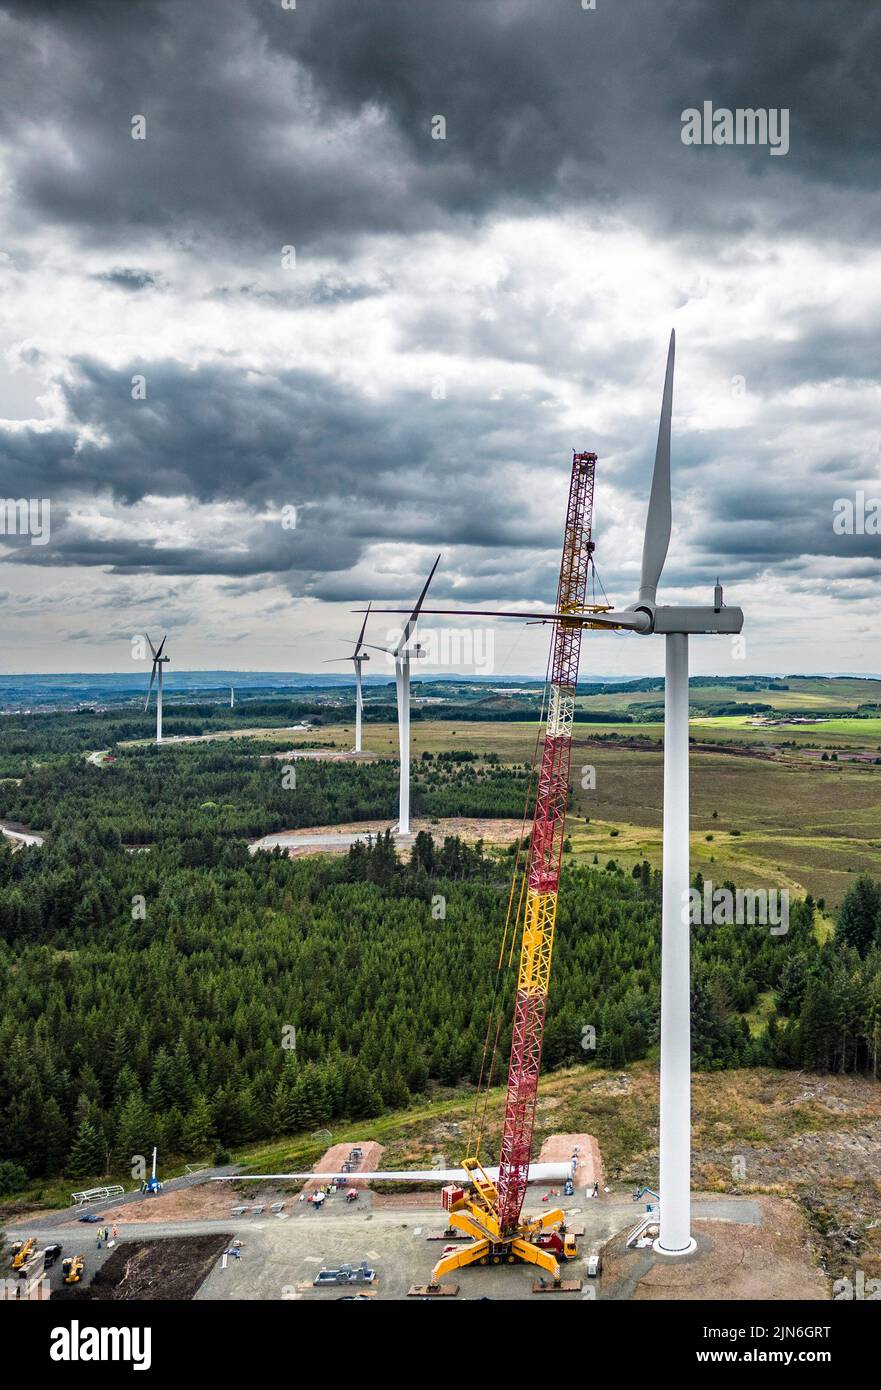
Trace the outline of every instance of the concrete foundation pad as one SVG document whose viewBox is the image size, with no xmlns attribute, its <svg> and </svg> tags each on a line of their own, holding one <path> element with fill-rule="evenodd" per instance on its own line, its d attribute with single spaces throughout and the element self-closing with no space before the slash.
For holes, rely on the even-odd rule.
<svg viewBox="0 0 881 1390">
<path fill-rule="evenodd" d="M 657 1241 L 651 1248 L 625 1248 L 627 1230 L 622 1228 L 606 1242 L 603 1252 L 603 1270 L 600 1286 L 600 1299 L 647 1301 L 652 1300 L 825 1300 L 829 1297 L 827 1280 L 812 1249 L 810 1235 L 803 1214 L 794 1203 L 773 1196 L 754 1199 L 723 1198 L 718 1200 L 719 1218 L 708 1217 L 715 1204 L 713 1199 L 703 1199 L 691 1225 L 696 1248 L 689 1253 L 673 1256 L 657 1251 Z"/>
</svg>

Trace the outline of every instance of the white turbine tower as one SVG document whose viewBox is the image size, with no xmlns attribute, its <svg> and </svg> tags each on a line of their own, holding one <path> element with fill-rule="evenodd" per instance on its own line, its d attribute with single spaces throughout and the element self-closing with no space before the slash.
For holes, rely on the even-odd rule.
<svg viewBox="0 0 881 1390">
<path fill-rule="evenodd" d="M 666 638 L 663 843 L 662 951 L 660 1071 L 660 1232 L 654 1248 L 663 1255 L 685 1255 L 696 1248 L 690 1229 L 690 1075 L 689 744 L 688 640 L 692 634 L 738 634 L 744 625 L 742 609 L 724 607 L 721 584 L 715 584 L 713 607 L 657 606 L 656 595 L 669 544 L 672 523 L 670 449 L 675 333 L 671 333 L 652 482 L 645 530 L 638 600 L 626 610 L 589 613 L 583 620 L 591 626 L 627 629 L 644 635 L 659 634 Z M 510 617 L 543 621 L 574 620 L 574 614 L 427 609 L 427 613 Z"/>
<path fill-rule="evenodd" d="M 157 651 L 149 635 L 145 634 L 153 656 L 153 660 L 150 683 L 145 704 L 145 712 L 147 711 L 154 681 L 158 672 L 156 707 L 157 718 L 156 733 L 156 743 L 160 744 L 162 740 L 162 712 L 163 690 L 163 666 L 170 661 L 170 656 L 163 656 L 163 651 L 168 635 L 164 636 Z"/>
<path fill-rule="evenodd" d="M 360 632 L 356 642 L 353 654 L 349 657 L 332 659 L 323 664 L 335 664 L 351 660 L 354 664 L 355 676 L 355 743 L 354 752 L 359 754 L 362 750 L 362 717 L 363 709 L 362 686 L 362 663 L 370 659 L 364 650 L 363 639 L 370 611 L 369 605 Z"/>
<path fill-rule="evenodd" d="M 406 835 L 410 834 L 410 666 L 411 656 L 417 658 L 424 654 L 417 641 L 411 648 L 410 644 L 425 597 L 441 556 L 438 555 L 417 601 L 409 615 L 397 644 L 393 649 L 365 644 L 372 650 L 379 650 L 393 656 L 395 662 L 399 739 L 400 776 L 399 783 L 399 817 L 397 829 L 399 834 Z"/>
<path fill-rule="evenodd" d="M 743 610 L 723 607 L 722 587 L 716 582 L 713 607 L 657 607 L 657 590 L 669 546 L 672 519 L 670 445 L 675 346 L 675 334 L 671 332 L 655 460 L 645 528 L 639 594 L 632 611 L 649 622 L 639 631 L 665 635 L 665 691 L 660 1085 L 660 1232 L 654 1248 L 660 1253 L 674 1256 L 690 1253 L 696 1246 L 690 1230 L 691 1092 L 690 1035 L 690 925 L 689 902 L 690 871 L 689 750 L 689 637 L 693 634 L 737 634 L 743 629 Z"/>
</svg>

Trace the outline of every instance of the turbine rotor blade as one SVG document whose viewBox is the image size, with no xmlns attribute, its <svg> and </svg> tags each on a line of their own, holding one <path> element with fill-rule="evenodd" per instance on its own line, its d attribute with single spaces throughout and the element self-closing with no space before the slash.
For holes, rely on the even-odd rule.
<svg viewBox="0 0 881 1390">
<path fill-rule="evenodd" d="M 415 627 L 428 589 L 441 557 L 440 553 L 436 559 L 420 595 L 411 613 L 394 653 L 397 657 L 403 653 Z"/>
<path fill-rule="evenodd" d="M 150 647 L 153 658 L 155 659 L 157 653 L 155 648 L 149 635 L 145 633 L 146 638 Z"/>
<path fill-rule="evenodd" d="M 672 520 L 670 460 L 672 400 L 675 351 L 675 331 L 671 331 L 662 401 L 657 445 L 646 521 L 638 602 L 655 604 L 657 588 L 667 554 L 671 533 Z"/>
<path fill-rule="evenodd" d="M 429 608 L 421 610 L 426 614 L 458 617 L 465 616 L 478 616 L 488 618 L 500 618 L 519 619 L 529 622 L 551 622 L 564 621 L 613 627 L 620 627 L 640 631 L 648 631 L 651 622 L 646 614 L 632 610 L 611 610 L 596 612 L 564 612 L 560 611 L 540 612 L 524 612 L 512 610 L 453 610 Z M 377 609 L 377 613 L 404 613 L 408 610 L 394 609 Z M 388 650 L 383 648 L 372 648 L 378 650 Z"/>
<path fill-rule="evenodd" d="M 355 656 L 357 656 L 361 646 L 366 628 L 372 605 L 372 600 L 368 605 L 362 626 L 355 647 Z"/>
<path fill-rule="evenodd" d="M 163 650 L 167 639 L 167 635 L 164 635 L 162 641 L 158 650 L 155 654 L 155 659 L 158 660 L 162 655 Z"/>
<path fill-rule="evenodd" d="M 151 695 L 157 668 L 157 660 L 155 655 L 151 672 L 151 676 L 144 708 L 146 713 L 148 708 L 150 696 Z"/>
</svg>

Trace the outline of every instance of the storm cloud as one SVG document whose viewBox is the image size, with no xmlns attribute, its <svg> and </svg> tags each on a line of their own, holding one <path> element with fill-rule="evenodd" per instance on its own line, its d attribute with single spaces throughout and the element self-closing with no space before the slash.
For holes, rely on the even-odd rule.
<svg viewBox="0 0 881 1390">
<path fill-rule="evenodd" d="M 174 0 L 0 0 L 6 78 L 0 103 L 3 312 L 0 348 L 0 493 L 52 498 L 52 537 L 45 547 L 0 535 L 10 619 L 36 654 L 35 601 L 61 574 L 98 612 L 112 588 L 142 575 L 160 602 L 164 585 L 197 580 L 202 627 L 216 627 L 258 595 L 344 631 L 351 602 L 408 595 L 439 550 L 438 599 L 546 602 L 552 597 L 570 449 L 596 448 L 598 566 L 615 599 L 629 602 L 635 581 L 667 334 L 675 323 L 680 341 L 674 416 L 675 529 L 665 581 L 668 598 L 698 597 L 720 572 L 734 601 L 800 614 L 805 596 L 834 616 L 842 645 L 870 613 L 880 538 L 832 531 L 835 499 L 881 490 L 878 82 L 881 12 L 856 0 L 829 8 L 801 0 L 596 2 L 533 0 L 297 0 L 217 0 L 208 8 Z M 681 139 L 683 110 L 712 104 L 790 111 L 790 152 L 774 159 L 766 146 L 687 146 Z M 829 658 L 794 619 L 790 666 L 829 668 Z M 760 617 L 756 642 L 776 667 L 780 644 Z M 881 667 L 862 646 L 848 669 Z M 138 618 L 138 586 L 120 600 Z"/>
</svg>

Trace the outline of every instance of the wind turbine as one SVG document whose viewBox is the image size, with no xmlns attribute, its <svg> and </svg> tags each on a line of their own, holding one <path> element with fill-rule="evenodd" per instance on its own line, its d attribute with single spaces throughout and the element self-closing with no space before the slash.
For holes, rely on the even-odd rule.
<svg viewBox="0 0 881 1390">
<path fill-rule="evenodd" d="M 156 736 L 156 743 L 160 744 L 162 740 L 162 699 L 163 677 L 163 665 L 170 661 L 170 656 L 163 656 L 163 651 L 168 635 L 163 636 L 158 651 L 154 646 L 149 634 L 145 634 L 153 656 L 153 662 L 149 687 L 145 705 L 145 712 L 147 711 L 154 681 L 157 677 L 158 671 L 156 710 L 157 715 Z"/>
<path fill-rule="evenodd" d="M 670 542 L 672 518 L 670 445 L 675 346 L 675 333 L 671 331 L 655 461 L 645 527 L 639 594 L 632 611 L 648 620 L 648 626 L 637 630 L 665 636 L 665 690 L 660 1096 L 660 1232 L 654 1248 L 663 1255 L 688 1255 L 696 1246 L 690 1230 L 691 1092 L 690 1033 L 690 928 L 689 903 L 690 870 L 689 755 L 689 637 L 693 634 L 737 634 L 743 629 L 743 610 L 724 607 L 722 586 L 716 582 L 712 607 L 657 606 L 657 590 Z"/>
<path fill-rule="evenodd" d="M 688 730 L 689 702 L 689 637 L 694 634 L 739 634 L 744 624 L 742 609 L 724 607 L 722 585 L 715 583 L 713 606 L 657 606 L 657 590 L 669 546 L 672 520 L 670 451 L 675 334 L 670 337 L 656 451 L 644 537 L 639 595 L 628 609 L 584 614 L 465 610 L 424 610 L 432 612 L 584 623 L 591 627 L 626 629 L 645 635 L 664 635 L 666 643 L 665 688 L 661 1014 L 660 1067 L 660 1232 L 654 1248 L 663 1255 L 682 1256 L 696 1249 L 690 1230 L 691 1084 L 690 1050 L 689 757 Z"/>
<path fill-rule="evenodd" d="M 399 756 L 400 764 L 398 833 L 404 835 L 410 834 L 410 656 L 418 658 L 425 653 L 416 641 L 411 649 L 410 643 L 425 597 L 441 556 L 438 555 L 415 605 L 409 615 L 397 644 L 393 649 L 366 644 L 372 650 L 382 651 L 394 657 L 395 665 L 399 736 Z M 408 610 L 378 610 L 383 611 L 405 612 Z"/>
<path fill-rule="evenodd" d="M 362 750 L 362 714 L 363 710 L 362 687 L 362 663 L 370 659 L 363 649 L 363 639 L 370 610 L 369 604 L 353 653 L 350 657 L 332 659 L 324 664 L 335 664 L 351 660 L 354 664 L 355 674 L 355 711 L 356 719 L 354 752 L 359 754 Z"/>
</svg>

